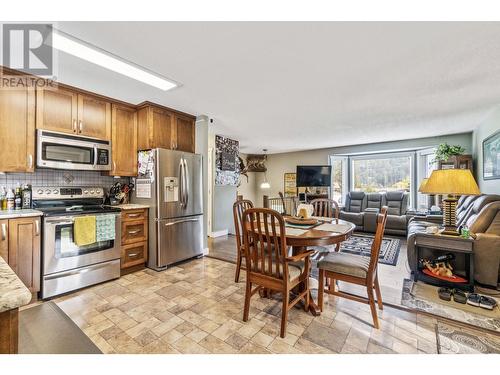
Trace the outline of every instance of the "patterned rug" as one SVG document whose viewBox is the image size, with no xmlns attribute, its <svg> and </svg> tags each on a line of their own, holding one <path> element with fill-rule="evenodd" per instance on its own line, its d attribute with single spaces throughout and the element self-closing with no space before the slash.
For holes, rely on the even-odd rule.
<svg viewBox="0 0 500 375">
<path fill-rule="evenodd" d="M 436 325 L 437 349 L 439 354 L 500 354 L 500 336 L 490 334 L 470 328 L 446 323 L 439 321 Z"/>
<path fill-rule="evenodd" d="M 440 300 L 437 294 L 438 287 L 420 282 L 416 283 L 408 279 L 404 279 L 401 304 L 412 309 L 429 313 L 435 315 L 461 322 L 493 331 L 500 332 L 500 311 L 498 306 L 492 311 L 468 305 L 464 305 L 451 301 L 446 301 Z"/>
<path fill-rule="evenodd" d="M 343 252 L 357 255 L 370 256 L 371 251 L 371 247 L 374 237 L 369 235 L 354 235 L 341 244 L 340 252 Z M 401 240 L 394 238 L 383 238 L 379 258 L 379 263 L 389 265 L 396 266 L 400 250 Z"/>
</svg>

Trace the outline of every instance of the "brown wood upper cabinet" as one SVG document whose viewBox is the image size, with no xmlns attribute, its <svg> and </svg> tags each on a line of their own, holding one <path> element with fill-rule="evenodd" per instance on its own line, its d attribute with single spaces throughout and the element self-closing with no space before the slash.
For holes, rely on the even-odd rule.
<svg viewBox="0 0 500 375">
<path fill-rule="evenodd" d="M 195 118 L 191 116 L 177 113 L 166 108 L 150 104 L 141 105 L 138 111 L 138 149 L 163 148 L 191 152 L 195 152 Z"/>
<path fill-rule="evenodd" d="M 7 262 L 20 279 L 33 294 L 40 290 L 40 229 L 40 217 L 28 217 L 26 218 L 10 219 L 8 223 L 8 258 Z"/>
<path fill-rule="evenodd" d="M 111 136 L 111 103 L 103 99 L 68 89 L 63 88 L 53 89 L 46 89 L 42 88 L 37 90 L 36 101 L 36 128 L 85 136 L 101 139 L 109 140 Z"/>
<path fill-rule="evenodd" d="M 173 130 L 175 133 L 175 149 L 178 150 L 193 153 L 195 152 L 195 121 L 193 118 L 185 116 L 174 114 L 174 123 Z"/>
<path fill-rule="evenodd" d="M 15 89 L 6 89 L 0 90 L 0 139 L 3 140 L 0 149 L 0 172 L 33 172 L 35 160 L 35 93 L 33 88 L 17 88 Z"/>
<path fill-rule="evenodd" d="M 112 135 L 111 139 L 112 149 L 112 169 L 108 174 L 118 176 L 137 176 L 137 113 L 135 108 L 112 104 Z"/>
</svg>

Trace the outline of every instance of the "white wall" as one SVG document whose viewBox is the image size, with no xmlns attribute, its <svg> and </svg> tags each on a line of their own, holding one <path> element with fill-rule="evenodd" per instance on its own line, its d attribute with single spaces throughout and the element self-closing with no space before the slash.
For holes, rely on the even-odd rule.
<svg viewBox="0 0 500 375">
<path fill-rule="evenodd" d="M 256 173 L 256 202 L 258 206 L 262 206 L 263 195 L 268 195 L 272 197 L 277 197 L 279 191 L 283 191 L 284 187 L 284 173 L 291 172 L 296 172 L 296 165 L 328 165 L 328 159 L 329 155 L 338 154 L 348 154 L 378 152 L 384 151 L 407 150 L 434 146 L 444 142 L 454 145 L 461 145 L 466 148 L 466 153 L 472 153 L 472 133 L 457 134 L 437 137 L 432 137 L 409 140 L 377 143 L 361 145 L 356 145 L 306 151 L 268 155 L 268 159 L 266 163 L 267 169 L 267 178 L 271 185 L 270 189 L 264 190 L 260 189 L 260 184 L 264 178 L 264 173 Z"/>
<path fill-rule="evenodd" d="M 477 181 L 481 192 L 489 194 L 500 194 L 500 179 L 490 180 L 483 180 L 483 150 L 482 146 L 483 140 L 498 131 L 500 131 L 500 106 L 493 110 L 490 114 L 476 129 L 473 134 L 473 152 L 475 163 L 474 169 Z"/>
<path fill-rule="evenodd" d="M 208 247 L 207 242 L 207 233 L 208 211 L 208 206 L 209 202 L 208 199 L 208 189 L 209 185 L 208 176 L 208 146 L 209 148 L 208 140 L 208 131 L 209 125 L 207 116 L 201 116 L 197 118 L 195 128 L 195 153 L 202 155 L 203 161 L 202 165 L 203 181 L 203 211 L 204 215 L 203 219 L 204 223 L 204 233 L 203 240 L 204 238 L 203 246 L 205 249 Z"/>
</svg>

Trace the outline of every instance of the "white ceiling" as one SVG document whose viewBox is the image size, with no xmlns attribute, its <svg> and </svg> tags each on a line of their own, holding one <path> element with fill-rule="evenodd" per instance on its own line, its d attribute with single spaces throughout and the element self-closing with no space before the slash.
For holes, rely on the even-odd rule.
<svg viewBox="0 0 500 375">
<path fill-rule="evenodd" d="M 258 152 L 265 148 L 271 153 L 430 136 L 471 131 L 500 100 L 500 23 L 410 23 L 396 22 L 264 23 L 100 22 L 61 22 L 57 27 L 70 34 L 182 83 L 182 87 L 166 92 L 153 88 L 68 55 L 59 55 L 59 81 L 134 103 L 149 100 L 197 115 L 205 114 L 215 119 L 216 133 L 239 140 L 243 152 Z"/>
</svg>

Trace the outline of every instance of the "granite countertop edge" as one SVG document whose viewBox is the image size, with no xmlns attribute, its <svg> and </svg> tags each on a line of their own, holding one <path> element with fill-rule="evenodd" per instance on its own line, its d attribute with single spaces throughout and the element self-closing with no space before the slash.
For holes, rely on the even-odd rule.
<svg viewBox="0 0 500 375">
<path fill-rule="evenodd" d="M 149 205 L 139 204 L 127 203 L 129 204 L 123 204 L 112 206 L 113 207 L 119 208 L 122 210 L 126 210 L 143 209 L 147 209 L 151 207 Z"/>
<path fill-rule="evenodd" d="M 34 217 L 43 216 L 43 212 L 42 212 L 38 210 L 30 209 L 24 209 L 22 210 L 0 210 L 0 219 L 12 219 L 26 217 Z"/>
<path fill-rule="evenodd" d="M 0 313 L 26 305 L 32 300 L 32 294 L 9 266 L 4 259 L 0 256 Z"/>
</svg>

